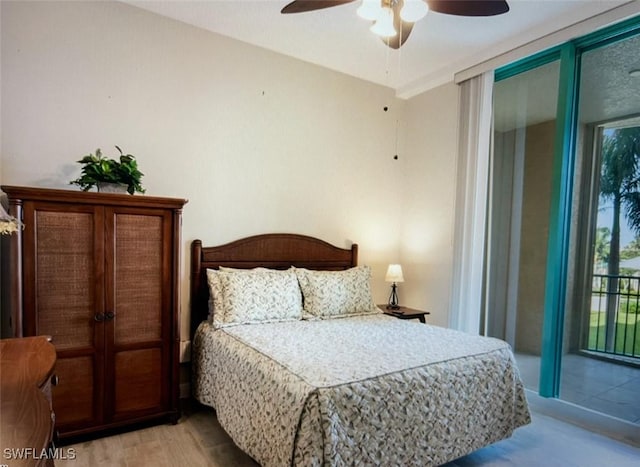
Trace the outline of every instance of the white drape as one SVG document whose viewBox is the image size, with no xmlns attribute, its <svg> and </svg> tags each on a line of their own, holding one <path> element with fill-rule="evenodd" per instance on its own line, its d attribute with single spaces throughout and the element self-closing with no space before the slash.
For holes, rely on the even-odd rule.
<svg viewBox="0 0 640 467">
<path fill-rule="evenodd" d="M 485 237 L 487 213 L 491 138 L 492 96 L 494 78 L 493 70 L 460 83 L 459 136 L 457 170 L 457 184 L 455 210 L 454 259 L 452 285 L 452 291 L 449 326 L 453 328 L 474 334 L 480 333 L 480 326 L 483 292 L 483 277 L 485 253 Z"/>
</svg>

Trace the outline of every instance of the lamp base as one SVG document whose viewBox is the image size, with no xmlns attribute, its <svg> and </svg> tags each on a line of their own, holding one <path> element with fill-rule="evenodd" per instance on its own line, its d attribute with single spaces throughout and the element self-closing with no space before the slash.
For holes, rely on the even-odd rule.
<svg viewBox="0 0 640 467">
<path fill-rule="evenodd" d="M 387 309 L 394 310 L 398 310 L 400 307 L 398 303 L 397 286 L 398 285 L 394 282 L 391 287 L 391 292 L 388 303 L 387 308 Z"/>
</svg>

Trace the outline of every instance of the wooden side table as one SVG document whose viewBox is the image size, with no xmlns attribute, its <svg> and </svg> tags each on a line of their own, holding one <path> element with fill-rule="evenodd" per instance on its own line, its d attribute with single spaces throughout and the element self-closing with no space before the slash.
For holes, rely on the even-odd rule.
<svg viewBox="0 0 640 467">
<path fill-rule="evenodd" d="M 418 319 L 422 323 L 426 323 L 425 316 L 430 314 L 430 312 L 426 311 L 409 308 L 410 307 L 401 306 L 397 309 L 388 309 L 386 304 L 378 305 L 378 307 L 383 310 L 385 314 L 401 319 Z"/>
</svg>

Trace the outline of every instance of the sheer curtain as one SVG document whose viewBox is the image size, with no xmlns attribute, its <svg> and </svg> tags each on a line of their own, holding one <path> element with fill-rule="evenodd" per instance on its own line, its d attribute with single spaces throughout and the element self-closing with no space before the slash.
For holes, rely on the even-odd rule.
<svg viewBox="0 0 640 467">
<path fill-rule="evenodd" d="M 454 260 L 450 317 L 449 327 L 474 334 L 480 333 L 483 295 L 483 278 L 485 255 L 485 235 L 488 204 L 492 109 L 492 94 L 494 79 L 493 70 L 477 76 L 460 83 L 460 101 L 457 182 L 455 213 Z"/>
</svg>

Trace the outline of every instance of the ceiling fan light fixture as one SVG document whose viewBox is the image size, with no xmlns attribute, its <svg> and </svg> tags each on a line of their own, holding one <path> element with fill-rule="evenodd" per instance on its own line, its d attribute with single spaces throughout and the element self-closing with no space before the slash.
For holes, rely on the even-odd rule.
<svg viewBox="0 0 640 467">
<path fill-rule="evenodd" d="M 429 10 L 428 6 L 426 2 L 422 0 L 404 0 L 404 4 L 400 12 L 400 16 L 403 21 L 410 22 L 415 22 L 425 17 Z"/>
<path fill-rule="evenodd" d="M 358 15 L 374 23 L 370 30 L 381 37 L 384 44 L 393 49 L 399 49 L 407 40 L 416 22 L 422 18 L 431 10 L 440 14 L 459 16 L 493 16 L 507 13 L 510 9 L 506 0 L 362 0 L 357 10 Z M 326 9 L 356 2 L 356 0 L 293 0 L 281 9 L 281 14 L 300 13 Z"/>
<path fill-rule="evenodd" d="M 373 21 L 377 20 L 380 15 L 382 8 L 380 0 L 362 0 L 361 6 L 357 10 L 357 15 L 364 19 Z"/>
<path fill-rule="evenodd" d="M 380 13 L 375 23 L 370 29 L 371 31 L 379 36 L 384 38 L 393 37 L 397 35 L 397 31 L 395 29 L 393 24 L 394 20 L 394 14 L 392 9 L 388 7 L 384 7 Z"/>
</svg>

